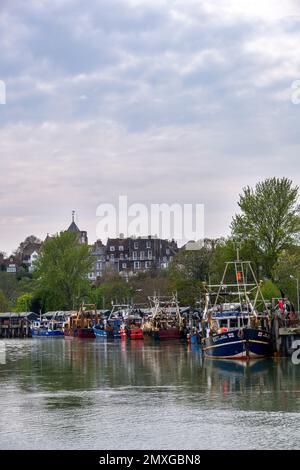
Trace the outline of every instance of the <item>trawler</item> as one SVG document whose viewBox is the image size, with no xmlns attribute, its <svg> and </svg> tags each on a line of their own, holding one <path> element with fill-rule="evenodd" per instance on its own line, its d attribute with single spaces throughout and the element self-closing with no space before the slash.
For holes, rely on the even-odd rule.
<svg viewBox="0 0 300 470">
<path fill-rule="evenodd" d="M 95 304 L 82 304 L 78 312 L 71 315 L 65 324 L 64 329 L 64 334 L 66 337 L 91 338 L 95 338 L 95 335 L 93 329 L 94 324 L 97 324 L 98 316 Z"/>
<path fill-rule="evenodd" d="M 124 319 L 123 329 L 125 334 L 129 339 L 134 340 L 143 340 L 142 319 L 141 311 L 137 308 L 132 308 L 128 313 L 128 314 Z"/>
<path fill-rule="evenodd" d="M 144 333 L 158 340 L 173 339 L 180 339 L 183 327 L 183 323 L 176 294 L 171 297 L 160 297 L 156 296 L 148 297 L 151 308 L 151 313 L 147 319 L 146 318 L 143 324 L 143 329 Z"/>
<path fill-rule="evenodd" d="M 64 337 L 63 324 L 63 322 L 53 319 L 49 320 L 44 318 L 44 319 L 35 320 L 32 325 L 31 332 L 32 330 L 32 337 Z"/>
<path fill-rule="evenodd" d="M 124 317 L 128 314 L 126 313 L 132 308 L 126 304 L 114 304 L 112 309 L 108 317 L 103 318 L 99 319 L 98 323 L 94 325 L 93 330 L 96 337 L 107 338 L 111 338 L 118 339 L 123 336 Z"/>
<path fill-rule="evenodd" d="M 206 299 L 202 325 L 202 349 L 205 357 L 216 358 L 245 360 L 269 356 L 272 354 L 271 330 L 271 313 L 261 291 L 261 285 L 257 280 L 250 261 L 239 261 L 239 255 L 237 261 L 226 262 L 224 272 L 220 285 L 206 285 Z M 259 309 L 264 313 L 259 313 Z"/>
</svg>

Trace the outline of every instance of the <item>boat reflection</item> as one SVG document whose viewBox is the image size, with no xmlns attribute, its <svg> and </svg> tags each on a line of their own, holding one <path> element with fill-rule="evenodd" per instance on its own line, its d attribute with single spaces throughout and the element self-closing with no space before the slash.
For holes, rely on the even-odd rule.
<svg viewBox="0 0 300 470">
<path fill-rule="evenodd" d="M 14 347 L 7 346 L 5 353 L 6 364 L 0 365 L 3 380 L 19 388 L 21 392 L 42 392 L 47 394 L 56 393 L 63 393 L 65 402 L 72 406 L 71 397 L 69 402 L 65 393 L 82 392 L 85 400 L 87 393 L 127 390 L 121 398 L 130 400 L 133 393 L 140 393 L 146 400 L 154 394 L 161 394 L 162 399 L 184 402 L 191 410 L 195 410 L 200 406 L 216 409 L 223 406 L 241 410 L 256 410 L 300 411 L 299 392 L 300 368 L 287 359 L 261 359 L 252 362 L 203 359 L 200 349 L 189 348 L 184 344 L 176 344 L 172 341 L 168 342 L 122 341 L 82 341 L 78 339 L 54 342 L 50 339 L 34 340 L 13 342 Z"/>
</svg>

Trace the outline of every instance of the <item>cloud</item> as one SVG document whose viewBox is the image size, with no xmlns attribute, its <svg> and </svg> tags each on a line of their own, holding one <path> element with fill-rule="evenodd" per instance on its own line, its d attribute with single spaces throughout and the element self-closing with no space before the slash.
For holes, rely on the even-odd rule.
<svg viewBox="0 0 300 470">
<path fill-rule="evenodd" d="M 7 86 L 7 104 L 0 107 L 1 171 L 2 177 L 0 215 L 2 249 L 11 250 L 26 234 L 35 233 L 40 236 L 66 227 L 71 209 L 79 210 L 81 225 L 95 235 L 95 210 L 100 202 L 114 202 L 119 194 L 127 194 L 132 202 L 193 202 L 206 203 L 206 235 L 217 236 L 227 232 L 241 187 L 264 177 L 284 174 L 299 182 L 297 163 L 299 152 L 298 126 L 300 107 L 291 104 L 291 83 L 300 77 L 299 7 L 297 2 L 249 1 L 137 0 L 92 0 L 88 5 L 76 0 L 32 0 L 26 1 L 4 1 L 0 18 L 0 44 L 3 55 L 2 79 Z"/>
</svg>

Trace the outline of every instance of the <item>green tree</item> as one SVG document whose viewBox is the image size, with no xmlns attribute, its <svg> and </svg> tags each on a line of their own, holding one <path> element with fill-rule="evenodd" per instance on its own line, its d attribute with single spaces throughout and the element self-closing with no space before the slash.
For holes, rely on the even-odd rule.
<svg viewBox="0 0 300 470">
<path fill-rule="evenodd" d="M 15 312 L 26 312 L 31 311 L 31 306 L 33 298 L 33 295 L 28 293 L 26 293 L 17 298 L 16 303 L 16 305 L 14 309 Z"/>
<path fill-rule="evenodd" d="M 300 279 L 300 246 L 293 246 L 288 249 L 284 250 L 280 255 L 277 263 L 274 268 L 274 277 L 283 294 L 287 297 L 297 306 L 297 284 L 295 279 Z"/>
<path fill-rule="evenodd" d="M 281 297 L 281 293 L 280 290 L 274 282 L 269 279 L 265 280 L 264 280 L 262 284 L 261 291 L 263 296 L 266 301 L 270 301 L 274 298 L 279 298 Z"/>
<path fill-rule="evenodd" d="M 9 301 L 10 302 L 14 303 L 17 297 L 20 295 L 19 290 L 19 284 L 16 275 L 15 275 L 11 273 L 4 272 L 0 272 L 0 288 L 4 295 Z"/>
<path fill-rule="evenodd" d="M 93 260 L 88 245 L 78 243 L 77 234 L 72 232 L 63 232 L 50 238 L 43 244 L 39 257 L 36 263 L 36 269 L 33 275 L 37 281 L 37 285 L 41 292 L 43 297 L 44 303 L 48 303 L 51 309 L 76 309 L 89 292 L 89 283 L 87 275 L 92 266 Z"/>
<path fill-rule="evenodd" d="M 239 259 L 245 261 L 251 261 L 251 264 L 257 279 L 260 279 L 262 273 L 260 272 L 261 262 L 261 257 L 251 240 L 246 240 L 241 243 L 232 238 L 223 238 L 218 240 L 210 265 L 210 279 L 211 283 L 215 284 L 221 281 L 224 271 L 226 262 L 235 261 L 237 258 L 237 249 L 239 249 Z M 235 277 L 232 269 L 232 281 L 235 282 Z"/>
<path fill-rule="evenodd" d="M 130 288 L 128 283 L 117 273 L 112 273 L 111 275 L 105 278 L 105 282 L 100 285 L 95 291 L 97 301 L 96 302 L 99 307 L 103 308 L 111 309 L 112 303 L 126 303 L 130 301 Z"/>
<path fill-rule="evenodd" d="M 238 238 L 242 241 L 247 241 L 252 243 L 254 248 L 259 253 L 265 273 L 268 277 L 272 277 L 272 270 L 277 261 L 279 256 L 282 251 L 290 246 L 298 239 L 300 227 L 299 206 L 297 202 L 298 198 L 298 186 L 293 187 L 292 181 L 286 178 L 269 178 L 257 184 L 254 189 L 248 186 L 244 188 L 238 203 L 241 213 L 234 216 L 231 226 L 233 236 Z"/>
<path fill-rule="evenodd" d="M 3 292 L 0 289 L 0 312 L 6 312 L 10 310 L 10 304 L 8 300 L 5 296 Z"/>
<path fill-rule="evenodd" d="M 168 276 L 173 279 L 177 276 L 202 281 L 208 281 L 210 272 L 210 265 L 212 261 L 216 247 L 220 241 L 218 240 L 205 239 L 198 249 L 196 244 L 196 249 L 189 249 L 181 250 L 174 258 L 168 270 Z"/>
</svg>

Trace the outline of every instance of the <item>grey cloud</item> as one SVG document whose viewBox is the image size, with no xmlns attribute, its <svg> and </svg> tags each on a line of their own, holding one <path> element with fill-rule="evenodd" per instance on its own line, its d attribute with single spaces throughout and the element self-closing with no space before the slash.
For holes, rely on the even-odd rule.
<svg viewBox="0 0 300 470">
<path fill-rule="evenodd" d="M 206 207 L 207 235 L 217 236 L 227 232 L 231 216 L 236 209 L 236 199 L 242 186 L 255 183 L 261 177 L 286 174 L 298 182 L 299 133 L 298 128 L 300 108 L 291 104 L 288 91 L 294 70 L 300 73 L 298 18 L 289 18 L 266 23 L 264 18 L 243 18 L 207 12 L 204 2 L 177 2 L 177 13 L 182 11 L 182 18 L 173 14 L 172 8 L 176 3 L 146 3 L 134 8 L 130 1 L 90 1 L 88 8 L 82 1 L 4 2 L 0 41 L 5 48 L 2 79 L 7 80 L 8 104 L 0 108 L 1 167 L 6 189 L 0 192 L 0 223 L 13 217 L 11 224 L 2 225 L 2 244 L 11 248 L 23 237 L 35 231 L 38 236 L 61 229 L 64 220 L 75 207 L 81 215 L 81 224 L 94 232 L 96 207 L 101 202 L 116 201 L 118 194 L 128 194 L 131 202 L 204 202 Z M 287 95 L 286 99 L 277 99 L 285 90 Z"/>
</svg>

